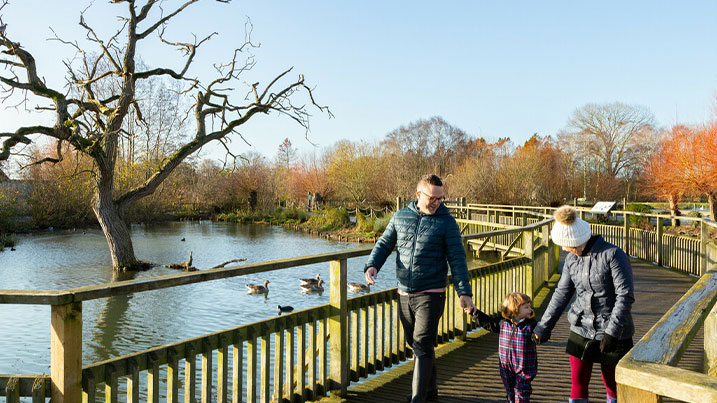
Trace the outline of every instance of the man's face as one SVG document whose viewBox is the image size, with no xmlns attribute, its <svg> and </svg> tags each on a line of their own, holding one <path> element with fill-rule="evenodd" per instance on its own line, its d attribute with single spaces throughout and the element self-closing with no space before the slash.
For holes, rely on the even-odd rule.
<svg viewBox="0 0 717 403">
<path fill-rule="evenodd" d="M 582 253 L 586 245 L 586 243 L 575 247 L 562 246 L 562 249 L 567 252 L 575 254 L 577 256 L 581 256 Z"/>
<path fill-rule="evenodd" d="M 443 188 L 442 186 L 428 185 L 421 185 L 417 191 L 417 198 L 418 200 L 417 205 L 420 212 L 430 215 L 434 214 L 440 205 L 444 197 Z"/>
</svg>

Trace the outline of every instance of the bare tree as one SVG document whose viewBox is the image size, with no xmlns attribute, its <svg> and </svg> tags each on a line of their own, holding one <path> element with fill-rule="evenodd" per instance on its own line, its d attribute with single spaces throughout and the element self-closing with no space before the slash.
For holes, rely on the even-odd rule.
<svg viewBox="0 0 717 403">
<path fill-rule="evenodd" d="M 608 104 L 587 104 L 573 113 L 565 130 L 559 135 L 561 143 L 569 145 L 563 148 L 566 152 L 572 152 L 575 158 L 582 161 L 583 169 L 587 170 L 591 160 L 595 161 L 601 173 L 611 178 L 622 177 L 630 177 L 633 171 L 641 166 L 654 146 L 653 136 L 655 123 L 653 115 L 647 108 L 615 102 Z"/>
<path fill-rule="evenodd" d="M 304 105 L 314 106 L 330 115 L 329 109 L 315 103 L 311 89 L 305 83 L 303 75 L 294 80 L 288 80 L 289 69 L 279 74 L 266 85 L 244 83 L 247 89 L 244 97 L 237 102 L 235 85 L 242 85 L 242 77 L 256 65 L 252 55 L 251 24 L 247 24 L 247 35 L 243 43 L 233 50 L 227 62 L 214 65 L 216 74 L 213 80 L 203 81 L 188 74 L 200 46 L 217 34 L 215 33 L 187 42 L 174 41 L 165 36 L 165 28 L 177 16 L 199 0 L 187 0 L 168 12 L 162 7 L 166 3 L 158 0 L 135 1 L 129 0 L 111 1 L 113 7 L 124 7 L 124 14 L 115 33 L 108 38 L 100 37 L 81 12 L 79 24 L 86 32 L 85 40 L 98 52 L 95 56 L 77 42 L 54 37 L 74 52 L 64 63 L 67 73 L 67 89 L 49 86 L 40 75 L 33 54 L 12 39 L 12 21 L 0 21 L 0 49 L 5 56 L 0 61 L 5 70 L 0 77 L 0 88 L 6 99 L 17 93 L 23 98 L 23 107 L 36 100 L 40 105 L 36 109 L 54 114 L 54 122 L 52 126 L 37 125 L 21 127 L 13 132 L 0 132 L 0 140 L 4 139 L 0 153 L 0 160 L 8 159 L 18 144 L 30 144 L 38 136 L 57 141 L 57 154 L 44 158 L 34 163 L 57 162 L 63 159 L 63 144 L 69 144 L 73 150 L 88 155 L 94 162 L 93 171 L 95 186 L 92 208 L 107 238 L 114 268 L 125 269 L 138 267 L 125 216 L 128 207 L 154 191 L 183 160 L 214 140 L 225 145 L 232 135 L 244 139 L 237 129 L 257 114 L 284 114 L 308 129 L 309 112 Z M 180 145 L 170 157 L 163 159 L 144 182 L 127 191 L 119 192 L 115 185 L 116 164 L 120 139 L 128 135 L 127 127 L 131 109 L 135 118 L 144 121 L 147 116 L 143 100 L 137 97 L 137 83 L 155 77 L 165 77 L 183 85 L 180 93 L 188 97 L 194 93 L 190 111 L 195 123 L 192 137 Z M 184 55 L 176 68 L 168 65 L 138 69 L 138 44 L 156 36 L 162 44 L 180 51 Z M 297 105 L 291 101 L 301 92 L 309 99 Z"/>
</svg>

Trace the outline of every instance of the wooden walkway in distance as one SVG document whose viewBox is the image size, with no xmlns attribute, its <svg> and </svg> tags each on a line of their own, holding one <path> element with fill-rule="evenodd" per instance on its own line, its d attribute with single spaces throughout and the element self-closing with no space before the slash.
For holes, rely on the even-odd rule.
<svg viewBox="0 0 717 403">
<path fill-rule="evenodd" d="M 439 397 L 438 402 L 505 402 L 505 392 L 498 370 L 498 336 L 481 330 L 468 335 L 466 342 L 451 342 L 436 350 Z M 654 324 L 695 282 L 695 278 L 633 259 L 632 263 L 635 286 L 635 301 L 632 311 L 636 327 L 635 342 L 639 340 Z M 548 343 L 538 346 L 538 374 L 533 383 L 532 402 L 567 402 L 570 394 L 570 376 L 569 357 L 565 352 L 569 327 L 565 312 L 556 326 Z M 413 365 L 410 361 L 400 366 L 350 388 L 346 399 L 326 398 L 321 402 L 404 402 L 411 389 L 411 380 Z M 679 367 L 701 372 L 703 364 L 703 339 L 701 330 L 680 362 Z M 597 363 L 594 368 L 590 386 L 590 402 L 605 402 L 605 391 Z M 542 295 L 544 302 L 536 311 L 539 318 L 552 295 Z M 674 401 L 665 398 L 664 402 Z M 540 303 L 540 295 L 536 299 Z"/>
</svg>

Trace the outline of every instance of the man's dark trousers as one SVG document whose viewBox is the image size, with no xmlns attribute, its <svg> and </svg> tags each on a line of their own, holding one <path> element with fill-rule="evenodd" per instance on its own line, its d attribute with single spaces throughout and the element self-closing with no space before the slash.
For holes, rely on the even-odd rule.
<svg viewBox="0 0 717 403">
<path fill-rule="evenodd" d="M 412 386 L 412 403 L 424 403 L 428 393 L 437 391 L 434 348 L 436 340 L 438 324 L 445 305 L 445 292 L 437 292 L 435 293 L 412 293 L 408 295 L 400 295 L 399 302 L 399 316 L 404 330 L 406 342 L 412 349 L 414 353 L 414 368 Z"/>
</svg>

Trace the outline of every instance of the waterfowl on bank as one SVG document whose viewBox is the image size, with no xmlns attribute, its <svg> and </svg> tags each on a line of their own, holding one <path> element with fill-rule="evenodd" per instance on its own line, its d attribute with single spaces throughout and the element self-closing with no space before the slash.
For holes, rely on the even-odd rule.
<svg viewBox="0 0 717 403">
<path fill-rule="evenodd" d="M 299 279 L 300 284 L 301 286 L 310 285 L 318 285 L 321 279 L 320 278 L 320 273 L 318 273 L 315 278 L 307 278 Z"/>
<path fill-rule="evenodd" d="M 350 282 L 348 285 L 349 291 L 356 293 L 363 292 L 369 292 L 370 290 L 370 286 L 371 285 L 358 283 Z"/>
<path fill-rule="evenodd" d="M 292 312 L 294 309 L 294 307 L 290 306 L 285 306 L 277 305 L 278 309 L 280 313 L 283 312 Z"/>
<path fill-rule="evenodd" d="M 265 280 L 263 286 L 254 284 L 245 284 L 248 289 L 248 294 L 257 294 L 268 293 L 268 285 L 270 282 L 269 280 Z"/>
<path fill-rule="evenodd" d="M 324 289 L 322 285 L 324 284 L 324 280 L 318 280 L 317 284 L 300 284 L 301 292 L 305 293 L 316 292 L 322 292 Z"/>
</svg>

